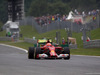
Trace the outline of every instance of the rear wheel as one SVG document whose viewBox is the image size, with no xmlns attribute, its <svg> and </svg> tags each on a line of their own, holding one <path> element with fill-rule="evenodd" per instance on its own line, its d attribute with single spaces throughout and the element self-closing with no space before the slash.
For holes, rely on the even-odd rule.
<svg viewBox="0 0 100 75">
<path fill-rule="evenodd" d="M 41 48 L 40 47 L 36 47 L 35 50 L 35 54 L 34 52 L 35 56 L 34 54 L 35 58 L 34 56 L 35 59 L 40 59 L 39 56 L 40 53 L 41 55 Z"/>
<path fill-rule="evenodd" d="M 28 56 L 29 59 L 34 59 L 34 47 L 29 47 Z"/>
<path fill-rule="evenodd" d="M 70 50 L 67 46 L 66 48 L 65 46 L 63 54 L 64 53 L 65 54 L 69 54 L 69 56 L 63 59 L 68 59 L 69 61 L 70 57 Z"/>
</svg>

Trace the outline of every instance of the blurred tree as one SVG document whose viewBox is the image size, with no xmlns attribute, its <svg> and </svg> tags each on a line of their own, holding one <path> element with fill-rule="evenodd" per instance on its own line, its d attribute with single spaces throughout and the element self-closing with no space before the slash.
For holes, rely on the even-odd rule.
<svg viewBox="0 0 100 75">
<path fill-rule="evenodd" d="M 6 22 L 8 17 L 7 14 L 7 1 L 5 0 L 1 0 L 0 3 L 0 22 L 1 20 L 4 24 Z"/>
<path fill-rule="evenodd" d="M 58 2 L 51 4 L 48 9 L 49 9 L 49 13 L 52 14 L 59 14 L 63 15 L 64 14 L 68 14 L 68 13 L 70 9 L 70 7 L 66 4 L 62 2 L 58 1 Z"/>
<path fill-rule="evenodd" d="M 24 0 L 25 6 L 24 5 L 25 9 L 25 11 L 26 17 L 28 15 L 28 11 L 32 2 L 33 1 L 35 0 Z"/>
<path fill-rule="evenodd" d="M 100 0 L 24 0 L 25 2 L 25 14 L 28 16 L 40 16 L 48 14 L 52 14 L 50 15 L 58 13 L 61 14 L 66 14 L 71 10 L 77 9 L 79 11 L 89 11 L 95 9 L 100 9 Z M 7 11 L 7 0 L 0 0 L 0 22 L 1 20 L 4 24 L 6 22 L 8 17 L 7 14 L 8 14 Z"/>
<path fill-rule="evenodd" d="M 38 0 L 34 1 L 33 1 L 29 10 L 28 14 L 31 16 L 41 16 L 47 14 L 47 11 L 48 5 L 46 1 L 47 0 L 41 0 L 41 2 Z"/>
<path fill-rule="evenodd" d="M 3 24 L 0 20 L 0 31 L 4 30 L 2 28 Z"/>
<path fill-rule="evenodd" d="M 97 8 L 99 8 L 100 10 L 100 0 L 96 0 Z"/>
<path fill-rule="evenodd" d="M 34 1 L 33 0 L 33 4 L 32 2 L 30 9 L 29 10 L 29 15 L 32 16 L 40 16 L 49 14 L 53 15 L 51 14 L 62 14 L 60 15 L 64 14 L 67 14 L 69 12 L 70 8 L 67 4 L 64 3 L 60 0 L 57 1 L 58 2 L 52 3 L 46 1 L 48 0 L 41 0 L 41 2 L 38 0 Z M 55 0 L 55 1 L 56 1 L 56 0 Z"/>
<path fill-rule="evenodd" d="M 71 0 L 70 5 L 73 9 L 78 9 L 80 11 L 85 11 L 83 10 L 88 11 L 89 11 L 97 8 L 96 0 Z"/>
</svg>

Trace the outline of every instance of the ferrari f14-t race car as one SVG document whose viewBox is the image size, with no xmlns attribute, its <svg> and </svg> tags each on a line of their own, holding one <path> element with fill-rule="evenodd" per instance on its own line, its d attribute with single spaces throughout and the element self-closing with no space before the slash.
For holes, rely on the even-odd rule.
<svg viewBox="0 0 100 75">
<path fill-rule="evenodd" d="M 70 59 L 70 49 L 67 47 L 63 47 L 56 45 L 54 45 L 50 42 L 45 42 L 47 43 L 43 44 L 44 43 L 40 44 L 42 46 L 33 47 L 29 47 L 28 56 L 29 59 L 35 59 L 46 58 L 57 59 L 61 59 L 59 58 L 63 59 L 62 58 L 66 59 Z M 39 43 L 37 44 L 39 45 Z"/>
</svg>

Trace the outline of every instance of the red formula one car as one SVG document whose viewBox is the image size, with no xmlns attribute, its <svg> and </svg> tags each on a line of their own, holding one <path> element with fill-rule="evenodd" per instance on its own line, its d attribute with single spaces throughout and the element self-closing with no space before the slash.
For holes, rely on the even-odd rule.
<svg viewBox="0 0 100 75">
<path fill-rule="evenodd" d="M 55 46 L 48 42 L 49 43 L 45 43 L 47 44 L 40 46 L 42 47 L 29 47 L 28 56 L 29 59 L 36 59 L 45 58 L 58 59 L 62 58 L 66 59 L 70 59 L 70 51 L 68 47 L 64 47 L 64 48 L 59 46 Z"/>
</svg>

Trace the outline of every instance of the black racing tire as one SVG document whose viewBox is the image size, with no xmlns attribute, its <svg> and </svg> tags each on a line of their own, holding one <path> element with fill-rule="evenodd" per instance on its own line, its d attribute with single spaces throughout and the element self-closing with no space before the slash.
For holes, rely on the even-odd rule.
<svg viewBox="0 0 100 75">
<path fill-rule="evenodd" d="M 34 47 L 29 47 L 28 54 L 28 59 L 34 59 Z"/>
<path fill-rule="evenodd" d="M 65 46 L 63 54 L 64 53 L 65 54 L 69 54 L 69 56 L 63 59 L 67 60 L 65 59 L 68 59 L 69 61 L 70 57 L 70 50 L 67 46 L 66 48 Z"/>
<path fill-rule="evenodd" d="M 41 54 L 41 48 L 40 47 L 36 47 L 35 50 L 35 57 L 33 58 L 37 59 L 41 59 L 36 57 L 38 56 L 36 55 Z"/>
</svg>

